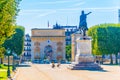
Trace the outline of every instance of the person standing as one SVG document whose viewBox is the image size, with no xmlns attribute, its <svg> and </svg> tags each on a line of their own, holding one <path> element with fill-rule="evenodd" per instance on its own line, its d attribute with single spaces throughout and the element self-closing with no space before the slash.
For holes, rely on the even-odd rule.
<svg viewBox="0 0 120 80">
<path fill-rule="evenodd" d="M 54 62 L 52 62 L 52 68 L 56 67 L 55 66 Z"/>
<path fill-rule="evenodd" d="M 60 65 L 60 62 L 58 62 L 57 67 L 60 67 L 61 63 Z"/>
</svg>

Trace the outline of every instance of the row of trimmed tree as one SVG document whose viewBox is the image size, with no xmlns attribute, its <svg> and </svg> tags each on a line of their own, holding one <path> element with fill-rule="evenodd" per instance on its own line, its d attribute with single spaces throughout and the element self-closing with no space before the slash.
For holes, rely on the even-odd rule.
<svg viewBox="0 0 120 80">
<path fill-rule="evenodd" d="M 88 35 L 92 37 L 92 53 L 95 55 L 110 55 L 110 59 L 111 59 L 110 63 L 113 64 L 112 54 L 114 54 L 116 56 L 116 60 L 115 61 L 117 65 L 118 63 L 118 59 L 117 61 L 118 57 L 118 53 L 120 52 L 120 24 L 99 24 L 101 25 L 97 25 L 93 26 L 90 28 L 89 29 L 87 32 Z"/>
</svg>

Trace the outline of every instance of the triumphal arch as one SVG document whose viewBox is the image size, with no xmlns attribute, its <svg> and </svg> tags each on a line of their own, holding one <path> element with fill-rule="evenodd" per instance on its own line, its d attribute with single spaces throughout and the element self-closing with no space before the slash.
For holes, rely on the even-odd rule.
<svg viewBox="0 0 120 80">
<path fill-rule="evenodd" d="M 31 35 L 31 41 L 32 39 L 31 44 L 31 49 L 32 57 L 32 61 L 37 60 L 42 60 L 46 59 L 53 60 L 65 60 L 65 30 L 63 29 L 41 29 L 35 28 L 31 30 L 32 34 Z"/>
</svg>

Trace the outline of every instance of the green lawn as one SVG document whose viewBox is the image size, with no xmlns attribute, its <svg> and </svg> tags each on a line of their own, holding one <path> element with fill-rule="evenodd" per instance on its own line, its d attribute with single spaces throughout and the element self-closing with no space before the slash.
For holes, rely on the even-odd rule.
<svg viewBox="0 0 120 80">
<path fill-rule="evenodd" d="M 7 69 L 8 67 L 0 64 L 0 80 L 7 80 Z M 11 71 L 12 69 L 12 67 L 10 66 Z"/>
<path fill-rule="evenodd" d="M 0 80 L 7 80 L 7 71 L 0 71 Z"/>
</svg>

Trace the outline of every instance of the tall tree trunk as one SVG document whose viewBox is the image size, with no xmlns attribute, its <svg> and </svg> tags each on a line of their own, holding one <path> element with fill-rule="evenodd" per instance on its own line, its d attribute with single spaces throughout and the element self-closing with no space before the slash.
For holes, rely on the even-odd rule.
<svg viewBox="0 0 120 80">
<path fill-rule="evenodd" d="M 103 60 L 104 60 L 102 56 L 101 63 L 102 64 L 103 64 Z"/>
<path fill-rule="evenodd" d="M 115 54 L 115 63 L 118 64 L 118 54 Z"/>
<path fill-rule="evenodd" d="M 3 64 L 3 58 L 1 58 L 1 64 Z"/>
<path fill-rule="evenodd" d="M 105 55 L 102 55 L 102 59 L 101 64 L 104 64 Z"/>
<path fill-rule="evenodd" d="M 0 59 L 0 65 L 1 63 L 1 57 Z"/>
<path fill-rule="evenodd" d="M 113 58 L 111 53 L 110 56 L 110 64 L 113 64 Z"/>
<path fill-rule="evenodd" d="M 3 58 L 0 58 L 0 64 L 3 64 Z"/>
</svg>

